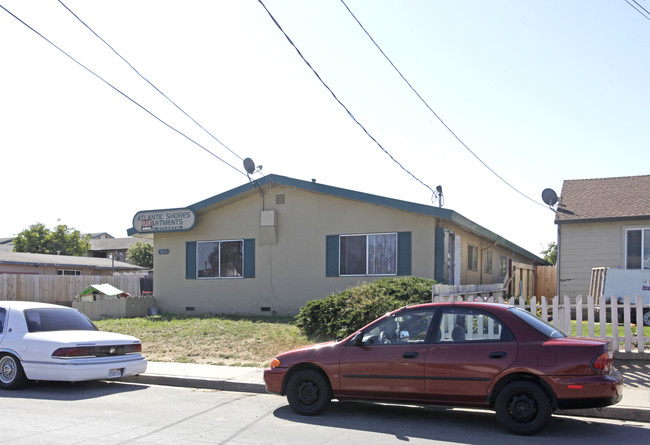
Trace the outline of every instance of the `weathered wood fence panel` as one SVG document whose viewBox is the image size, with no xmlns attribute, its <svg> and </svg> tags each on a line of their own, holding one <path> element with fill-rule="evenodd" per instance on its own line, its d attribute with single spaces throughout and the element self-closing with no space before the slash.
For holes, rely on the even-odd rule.
<svg viewBox="0 0 650 445">
<path fill-rule="evenodd" d="M 91 285 L 108 283 L 134 296 L 140 295 L 140 279 L 142 275 L 127 275 L 105 276 L 82 275 L 78 276 L 11 274 L 0 274 L 0 300 L 36 301 L 50 303 L 71 303 L 75 295 Z"/>
<path fill-rule="evenodd" d="M 546 296 L 548 299 L 557 294 L 557 266 L 537 266 L 535 269 L 535 288 L 534 295 L 541 296 Z"/>
</svg>

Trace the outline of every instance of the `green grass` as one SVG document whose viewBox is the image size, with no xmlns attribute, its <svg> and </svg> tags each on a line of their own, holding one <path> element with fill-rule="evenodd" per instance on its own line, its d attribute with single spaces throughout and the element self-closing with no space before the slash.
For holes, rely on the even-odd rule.
<svg viewBox="0 0 650 445">
<path fill-rule="evenodd" d="M 611 323 L 606 323 L 606 337 L 613 337 L 613 328 Z M 572 320 L 571 323 L 571 335 L 577 335 L 578 329 L 576 321 Z M 582 336 L 588 336 L 588 322 L 583 320 L 582 325 Z M 594 328 L 594 336 L 599 337 L 601 336 L 601 332 L 600 323 L 595 323 Z M 618 337 L 625 337 L 625 328 L 619 322 L 618 329 Z M 644 326 L 643 331 L 644 338 L 650 338 L 650 326 Z M 633 335 L 636 335 L 637 331 L 636 325 L 632 325 L 631 329 Z"/>
<path fill-rule="evenodd" d="M 136 336 L 142 341 L 144 356 L 151 361 L 194 363 L 220 365 L 265 367 L 276 354 L 312 343 L 309 339 L 300 334 L 291 317 L 252 317 L 221 315 L 184 316 L 162 315 L 154 317 L 111 319 L 94 322 L 99 329 Z"/>
</svg>

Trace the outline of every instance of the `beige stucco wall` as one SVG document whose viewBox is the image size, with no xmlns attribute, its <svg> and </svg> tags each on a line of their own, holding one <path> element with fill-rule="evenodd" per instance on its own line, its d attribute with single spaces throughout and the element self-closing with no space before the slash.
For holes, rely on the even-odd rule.
<svg viewBox="0 0 650 445">
<path fill-rule="evenodd" d="M 412 233 L 411 275 L 434 278 L 435 232 L 437 221 L 433 217 L 307 191 L 281 185 L 274 185 L 270 189 L 265 185 L 264 205 L 260 194 L 256 193 L 219 204 L 199 213 L 196 226 L 191 231 L 154 234 L 154 261 L 155 267 L 154 294 L 160 310 L 175 313 L 188 313 L 187 308 L 193 307 L 195 313 L 209 312 L 253 314 L 270 314 L 261 311 L 261 307 L 270 307 L 276 314 L 295 314 L 309 299 L 316 299 L 375 278 L 367 277 L 326 277 L 326 235 L 408 231 Z M 186 279 L 186 241 L 243 239 L 255 237 L 255 278 L 217 279 Z M 260 214 L 262 210 L 276 210 L 277 245 L 260 245 Z M 461 262 L 464 278 L 479 283 L 481 272 L 467 273 L 465 257 L 468 243 L 471 239 L 483 246 L 488 244 L 454 226 L 454 231 L 460 234 L 463 245 Z M 495 248 L 493 272 L 495 276 L 484 282 L 503 281 L 503 277 L 498 278 L 499 249 Z M 277 194 L 285 194 L 285 204 L 276 204 Z M 160 249 L 168 249 L 168 254 L 159 254 Z"/>
<path fill-rule="evenodd" d="M 619 221 L 615 222 L 575 223 L 559 225 L 559 267 L 558 271 L 559 287 L 559 295 L 568 295 L 569 297 L 588 296 L 592 268 L 597 267 L 625 268 L 625 230 L 629 228 L 645 228 L 650 227 L 650 220 L 645 220 L 632 223 Z"/>
</svg>

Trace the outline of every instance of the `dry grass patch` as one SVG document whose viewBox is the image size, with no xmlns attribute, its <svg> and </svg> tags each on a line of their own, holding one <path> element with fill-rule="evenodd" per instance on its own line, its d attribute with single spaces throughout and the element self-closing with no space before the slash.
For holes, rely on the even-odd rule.
<svg viewBox="0 0 650 445">
<path fill-rule="evenodd" d="M 312 343 L 309 339 L 300 334 L 291 317 L 249 317 L 222 315 L 186 316 L 163 315 L 162 316 L 124 319 L 111 319 L 94 322 L 101 330 L 121 333 L 136 336 L 143 342 L 143 353 L 148 360 L 153 361 L 261 367 L 265 367 L 276 354 Z"/>
</svg>

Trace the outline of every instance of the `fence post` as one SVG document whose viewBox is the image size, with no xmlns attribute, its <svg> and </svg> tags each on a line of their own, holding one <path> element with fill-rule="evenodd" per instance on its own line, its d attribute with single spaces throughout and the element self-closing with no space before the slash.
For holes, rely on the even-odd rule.
<svg viewBox="0 0 650 445">
<path fill-rule="evenodd" d="M 548 321 L 548 305 L 547 298 L 543 296 L 542 298 L 541 296 L 541 305 L 542 313 L 541 313 L 543 321 Z"/>
<path fill-rule="evenodd" d="M 613 347 L 614 352 L 619 352 L 620 348 L 619 342 L 618 327 L 618 305 L 617 298 L 614 296 L 610 297 L 611 309 L 611 314 L 612 336 Z"/>
<path fill-rule="evenodd" d="M 644 353 L 645 347 L 644 329 L 643 316 L 643 301 L 640 295 L 635 295 L 636 311 L 636 316 L 637 338 L 637 349 L 640 354 Z"/>
<path fill-rule="evenodd" d="M 584 337 L 583 328 L 583 321 L 582 302 L 583 298 L 581 294 L 576 297 L 576 336 L 580 337 Z"/>
<path fill-rule="evenodd" d="M 632 334 L 631 329 L 630 296 L 626 295 L 624 298 L 624 309 L 623 313 L 624 319 L 624 333 L 625 337 L 624 341 L 625 351 L 627 353 L 631 352 L 631 342 Z"/>
</svg>

